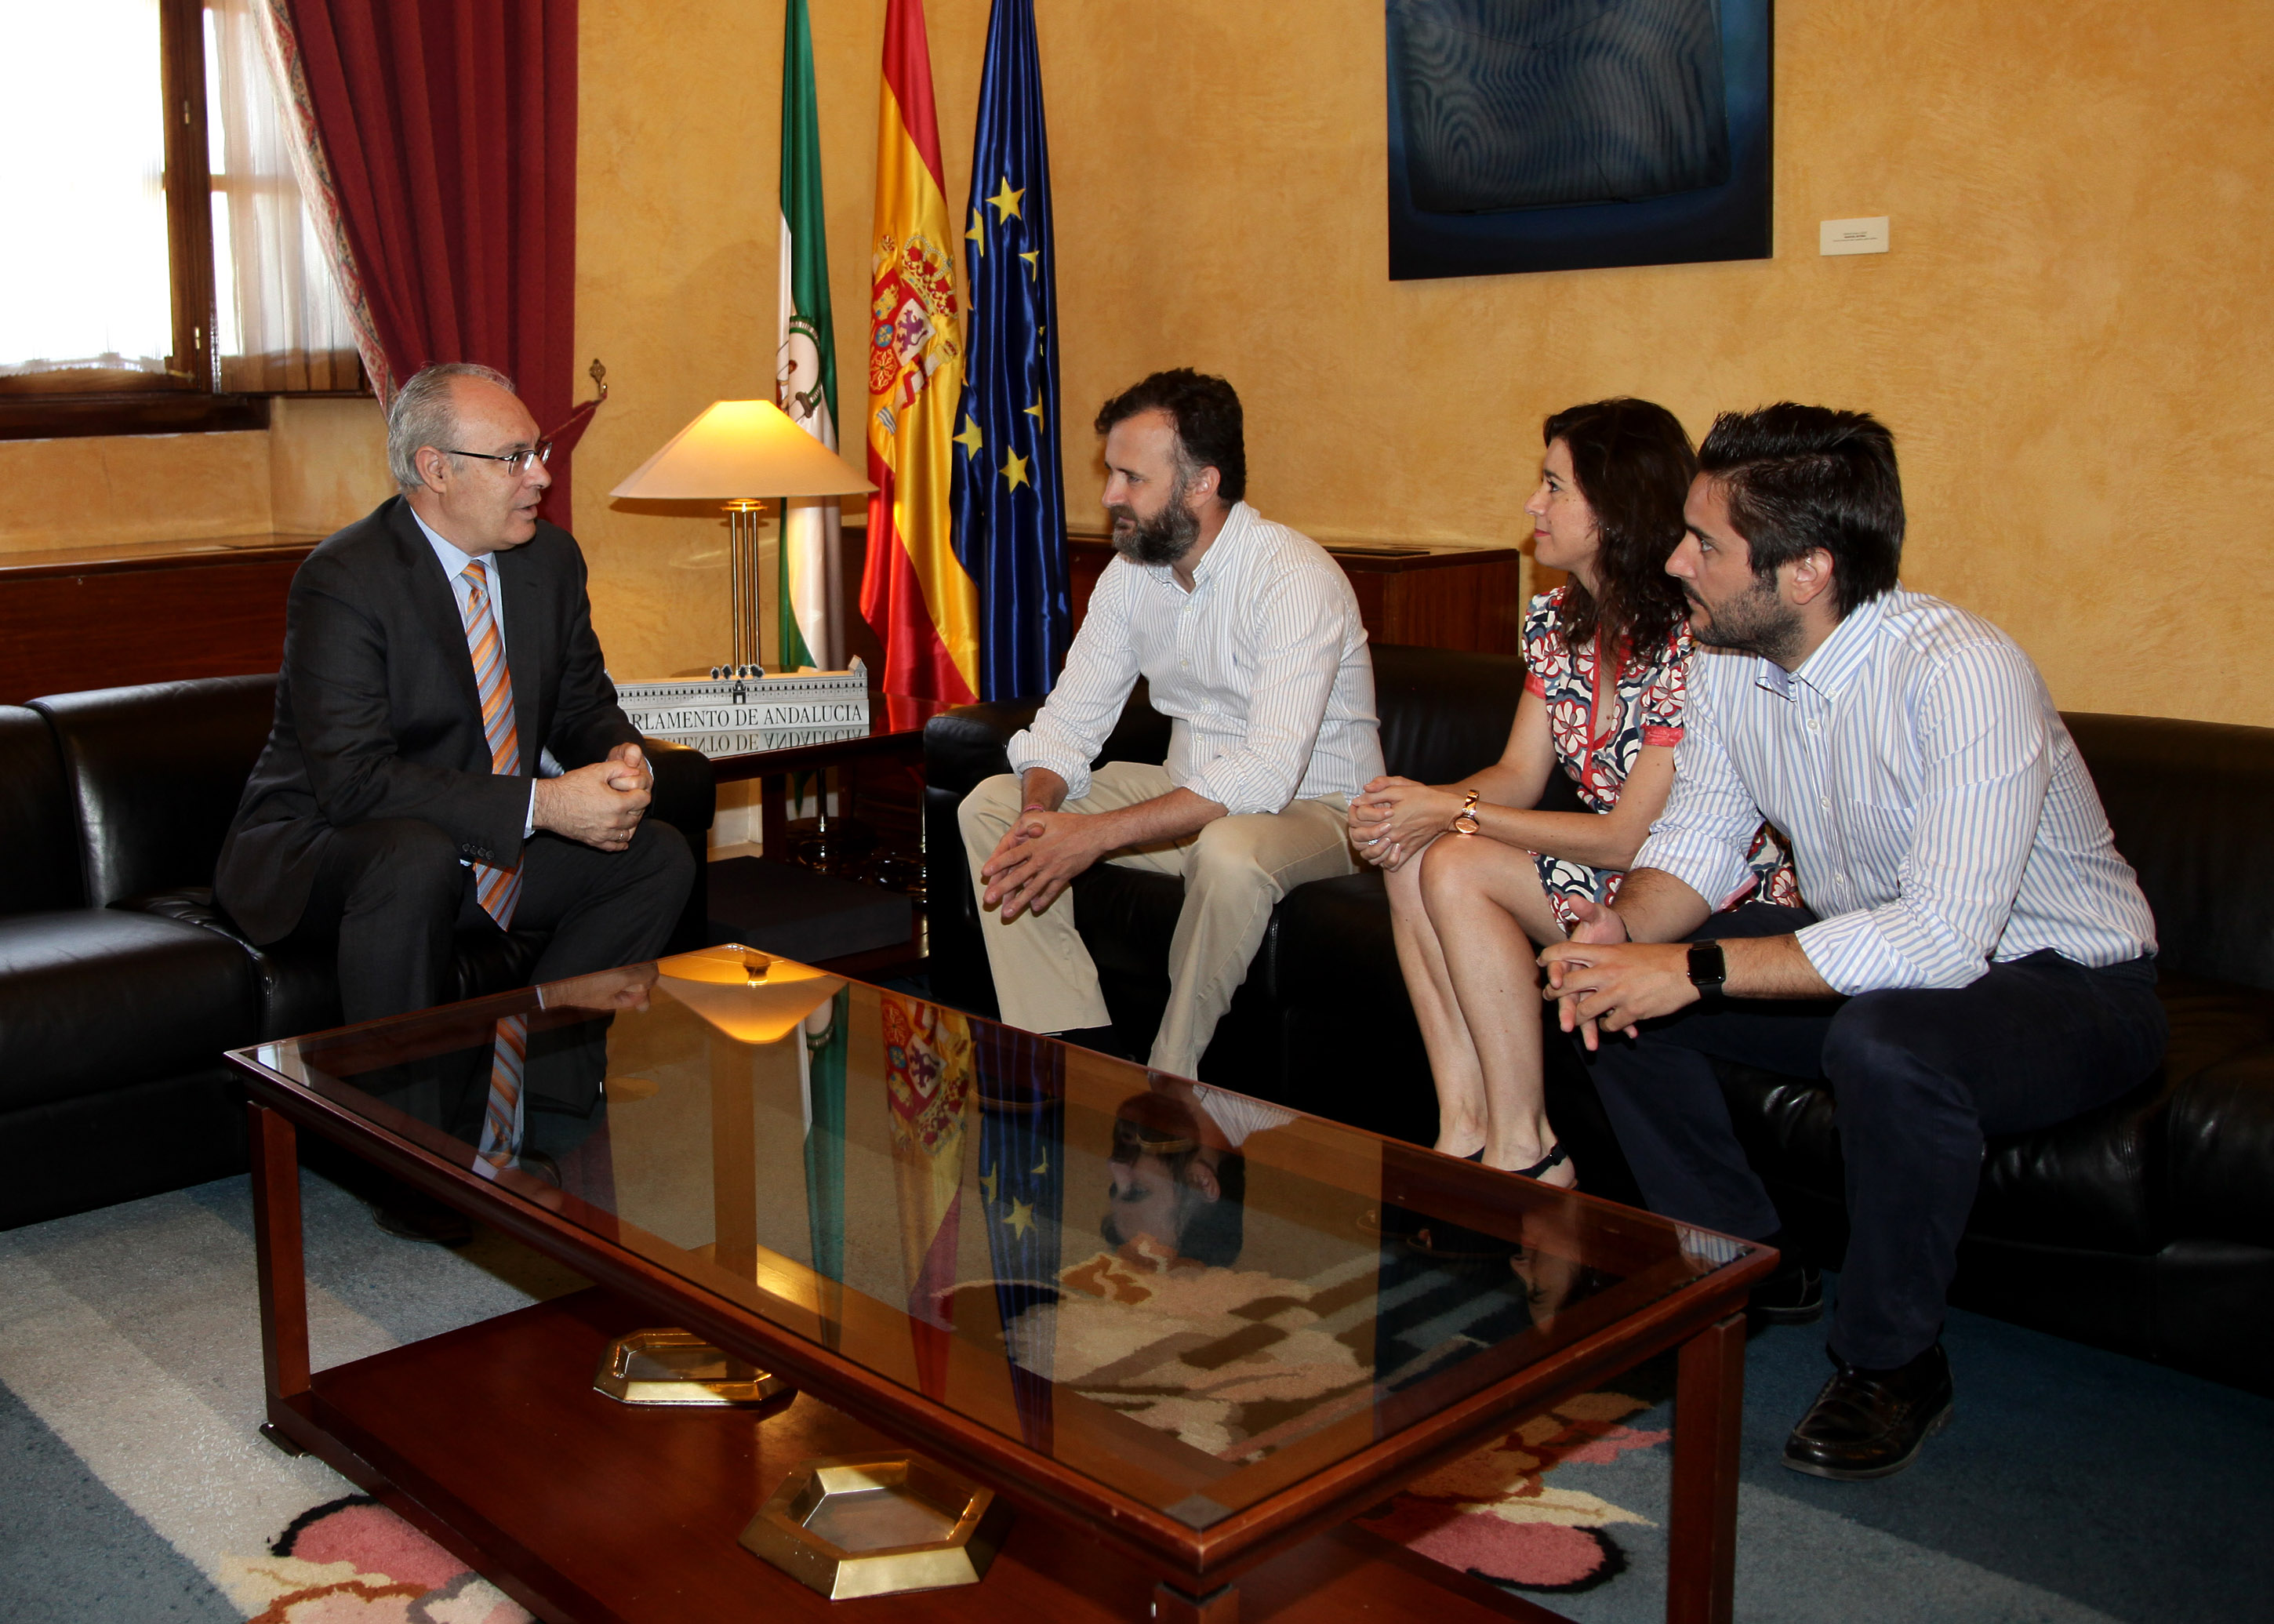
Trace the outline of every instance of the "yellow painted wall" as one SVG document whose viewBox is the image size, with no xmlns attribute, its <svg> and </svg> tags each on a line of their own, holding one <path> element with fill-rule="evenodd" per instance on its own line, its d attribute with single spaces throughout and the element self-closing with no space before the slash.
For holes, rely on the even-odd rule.
<svg viewBox="0 0 2274 1624">
<path fill-rule="evenodd" d="M 1104 395 L 1153 366 L 1186 362 L 1226 372 L 1247 402 L 1253 496 L 1266 511 L 1326 536 L 1402 535 L 1487 544 L 1520 535 L 1540 419 L 1555 407 L 1617 391 L 1659 398 L 1701 433 L 1715 410 L 1788 396 L 1877 410 L 1899 434 L 1913 520 L 1905 580 L 1990 614 L 2030 649 L 2065 706 L 2274 724 L 2274 671 L 2255 655 L 2271 610 L 2260 517 L 2274 508 L 2269 237 L 2256 228 L 2274 163 L 2274 10 L 2195 1 L 2004 7 L 1972 0 L 1785 0 L 1777 34 L 1777 256 L 1773 261 L 1395 283 L 1386 280 L 1381 0 L 1226 5 L 1220 0 L 1039 0 L 1057 201 L 1069 504 L 1079 516 L 1096 495 L 1088 418 Z M 773 212 L 779 6 L 585 4 L 579 351 L 606 355 L 623 392 L 580 455 L 579 530 L 594 554 L 605 637 L 639 664 L 692 665 L 724 635 L 723 585 L 694 568 L 687 522 L 595 512 L 596 495 L 714 396 L 764 388 L 774 323 Z M 857 413 L 882 0 L 815 0 L 814 21 L 845 409 Z M 929 14 L 952 207 L 962 210 L 986 0 L 930 0 Z M 1890 214 L 1892 254 L 1825 259 L 1815 252 L 1819 218 Z"/>
<path fill-rule="evenodd" d="M 1103 395 L 1152 367 L 1185 362 L 1226 372 L 1247 402 L 1253 497 L 1268 512 L 1326 537 L 1391 535 L 1491 544 L 1517 536 L 1544 414 L 1613 391 L 1659 398 L 1701 433 L 1715 410 L 1788 396 L 1877 410 L 1900 436 L 1913 523 L 1905 578 L 1997 619 L 2037 657 L 2063 705 L 2274 725 L 2274 674 L 2256 653 L 2273 602 L 2260 560 L 2262 515 L 2274 509 L 2274 342 L 2269 237 L 2258 226 L 2274 165 L 2274 9 L 2190 1 L 2004 7 L 1971 0 L 1785 0 L 1777 34 L 1777 257 L 1770 261 L 1390 284 L 1386 276 L 1381 0 L 1227 5 L 1221 0 L 1038 0 L 1054 158 L 1069 505 L 1079 518 L 1096 498 L 1090 416 Z M 719 658 L 727 636 L 723 523 L 704 516 L 622 511 L 604 492 L 714 398 L 770 393 L 774 328 L 779 2 L 587 0 L 583 8 L 577 357 L 604 357 L 616 392 L 577 452 L 576 527 L 592 560 L 596 618 L 617 672 L 648 675 Z M 256 435 L 0 445 L 0 551 L 94 538 L 230 533 L 324 508 L 315 463 L 267 455 L 275 501 L 258 506 Z M 847 436 L 857 445 L 882 0 L 814 0 L 815 43 Z M 929 0 L 951 207 L 961 213 L 988 0 Z M 1890 214 L 1892 254 L 1824 259 L 1815 251 L 1819 218 Z"/>
<path fill-rule="evenodd" d="M 0 553 L 159 540 L 202 540 L 264 532 L 271 529 L 269 433 L 240 433 L 131 436 L 0 441 Z"/>
<path fill-rule="evenodd" d="M 324 536 L 371 511 L 396 492 L 386 468 L 386 423 L 374 401 L 324 398 L 300 400 L 280 399 L 273 402 L 269 440 L 270 505 L 275 530 Z"/>
<path fill-rule="evenodd" d="M 373 401 L 325 398 L 275 401 L 268 431 L 0 441 L 0 553 L 139 542 L 213 540 L 274 531 L 323 535 L 368 512 L 394 491 L 384 465 L 384 423 Z"/>
</svg>

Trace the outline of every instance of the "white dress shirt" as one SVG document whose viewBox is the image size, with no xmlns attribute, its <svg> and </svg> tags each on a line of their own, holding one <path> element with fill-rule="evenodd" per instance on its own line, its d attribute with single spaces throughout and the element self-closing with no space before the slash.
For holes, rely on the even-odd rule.
<svg viewBox="0 0 2274 1624">
<path fill-rule="evenodd" d="M 1197 1083 L 1192 1085 L 1195 1100 L 1221 1131 L 1232 1148 L 1243 1149 L 1246 1139 L 1254 1133 L 1283 1127 L 1299 1120 L 1295 1111 L 1241 1094 Z"/>
<path fill-rule="evenodd" d="M 1751 880 L 1744 854 L 1762 816 L 1789 838 L 1803 898 L 1819 921 L 1796 933 L 1810 964 L 1837 991 L 1966 986 L 1999 963 L 2049 949 L 2088 967 L 2121 963 L 2155 951 L 2154 921 L 2130 868 L 2117 853 L 2095 787 L 2032 661 L 1996 626 L 1940 600 L 1900 589 L 1855 609 L 1793 673 L 1763 658 L 1701 649 L 1691 663 L 1686 723 L 1669 801 L 1633 865 L 1665 870 L 1716 905 Z"/>
<path fill-rule="evenodd" d="M 463 572 L 478 557 L 493 560 L 485 568 L 490 611 L 497 633 L 501 658 L 508 650 L 502 574 L 494 565 L 494 554 L 466 554 L 433 529 L 406 500 L 405 505 L 446 572 L 458 609 L 462 628 L 467 620 L 471 587 Z M 523 839 L 534 834 L 535 777 L 559 777 L 561 769 L 548 749 L 540 746 L 531 787 L 529 806 L 525 816 Z"/>
<path fill-rule="evenodd" d="M 1175 783 L 1238 814 L 1276 813 L 1297 800 L 1352 795 L 1383 771 L 1371 662 L 1355 597 L 1345 575 L 1317 544 L 1240 502 L 1199 562 L 1188 593 L 1168 566 L 1148 567 L 1115 556 L 1097 582 L 1060 679 L 1030 727 L 1013 736 L 1007 750 L 1013 772 L 1045 767 L 1066 781 L 1069 800 L 1081 799 L 1089 786 L 1089 764 L 1108 737 L 1139 675 L 1148 679 L 1152 706 L 1173 721 L 1165 766 Z"/>
</svg>

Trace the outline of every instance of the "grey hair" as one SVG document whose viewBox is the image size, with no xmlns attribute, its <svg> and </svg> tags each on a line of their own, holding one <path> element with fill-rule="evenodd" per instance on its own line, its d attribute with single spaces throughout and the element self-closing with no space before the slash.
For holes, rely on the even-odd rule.
<svg viewBox="0 0 2274 1624">
<path fill-rule="evenodd" d="M 451 402 L 453 380 L 462 378 L 478 379 L 514 394 L 516 386 L 508 377 L 493 368 L 471 363 L 440 363 L 422 369 L 403 385 L 388 410 L 388 456 L 389 470 L 399 489 L 408 493 L 425 485 L 416 465 L 417 450 L 430 446 L 444 450 L 456 437 L 456 419 Z"/>
</svg>

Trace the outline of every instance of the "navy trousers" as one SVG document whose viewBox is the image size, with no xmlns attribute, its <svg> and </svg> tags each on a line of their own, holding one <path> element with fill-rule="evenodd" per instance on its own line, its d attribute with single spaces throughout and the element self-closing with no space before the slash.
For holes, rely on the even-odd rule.
<svg viewBox="0 0 2274 1624">
<path fill-rule="evenodd" d="M 1867 1369 L 1896 1367 L 1930 1348 L 1939 1336 L 1957 1246 L 1975 1198 L 1986 1139 L 2044 1128 L 2114 1099 L 2146 1079 L 2162 1058 L 2167 1029 L 2150 957 L 2096 970 L 2044 951 L 1990 969 L 1962 989 L 1881 989 L 1836 1001 L 1726 1000 L 1719 1014 L 1691 1009 L 1645 1026 L 1638 1041 L 1609 1035 L 1585 1062 L 1645 1199 L 1660 1214 L 1751 1239 L 1766 1238 L 1781 1226 L 1773 1203 L 1741 1148 L 1711 1062 L 1718 1058 L 1829 1083 L 1841 1147 L 1851 1232 L 1830 1340 L 1834 1354 Z M 1697 940 L 1788 934 L 1814 919 L 1805 911 L 1756 903 L 1715 916 L 1696 933 Z"/>
</svg>

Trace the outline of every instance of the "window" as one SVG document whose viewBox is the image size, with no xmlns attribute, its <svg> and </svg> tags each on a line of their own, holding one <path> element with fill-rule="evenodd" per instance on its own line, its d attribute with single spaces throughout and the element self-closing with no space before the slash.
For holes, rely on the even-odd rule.
<svg viewBox="0 0 2274 1624">
<path fill-rule="evenodd" d="M 286 126 L 260 33 L 262 0 L 72 0 L 70 4 L 10 4 L 0 34 L 18 71 L 0 109 L 0 208 L 19 251 L 0 258 L 0 437 L 260 427 L 267 420 L 264 394 L 365 392 L 348 322 L 294 173 Z"/>
</svg>

